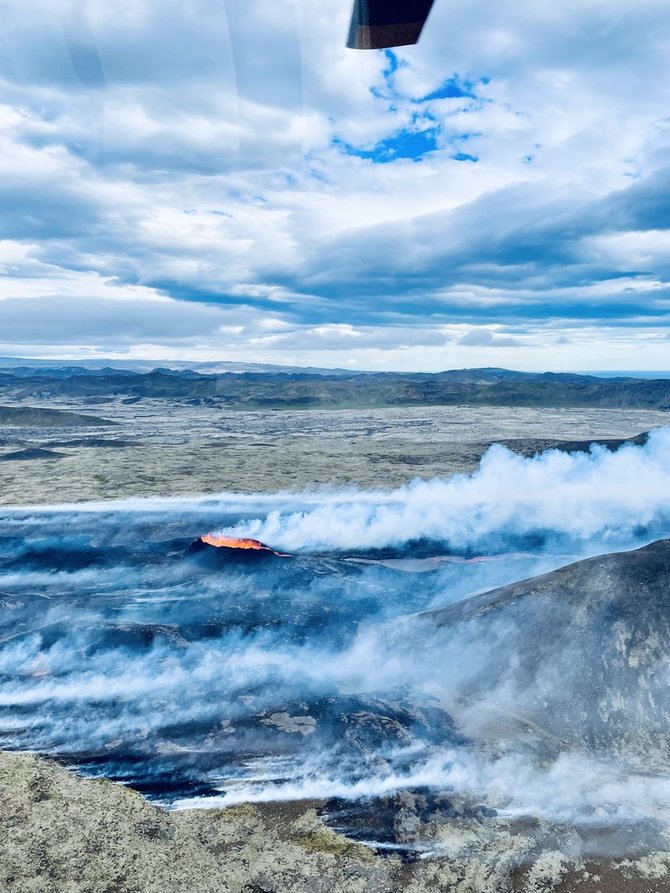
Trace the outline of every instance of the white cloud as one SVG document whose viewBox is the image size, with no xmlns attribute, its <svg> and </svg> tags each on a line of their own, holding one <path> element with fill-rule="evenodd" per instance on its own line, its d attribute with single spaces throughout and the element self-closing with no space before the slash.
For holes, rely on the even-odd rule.
<svg viewBox="0 0 670 893">
<path fill-rule="evenodd" d="M 631 269 L 670 272 L 670 229 L 654 229 L 641 231 L 627 231 L 597 235 L 585 240 L 584 252 L 614 269 L 627 270 Z"/>
<path fill-rule="evenodd" d="M 634 358 L 635 335 L 668 327 L 667 160 L 670 10 L 661 0 L 522 4 L 485 0 L 476 10 L 438 0 L 420 46 L 398 51 L 399 67 L 392 75 L 385 55 L 344 49 L 349 3 L 326 8 L 316 0 L 176 3 L 153 0 L 69 0 L 60 10 L 43 0 L 7 10 L 4 23 L 5 51 L 0 62 L 0 263 L 5 275 L 0 325 L 5 343 L 42 351 L 65 336 L 57 320 L 47 314 L 33 331 L 19 321 L 18 300 L 47 299 L 73 322 L 72 349 L 87 338 L 93 350 L 153 343 L 158 354 L 175 348 L 166 323 L 147 309 L 156 300 L 170 301 L 165 320 L 183 317 L 193 351 L 219 351 L 221 337 L 289 363 L 295 350 L 333 365 L 475 365 L 495 350 L 508 365 L 555 364 L 587 368 L 571 333 L 579 321 L 598 332 L 594 356 L 621 363 L 621 331 Z M 408 158 L 382 164 L 356 155 L 406 128 L 435 128 L 438 148 L 417 163 Z M 128 302 L 117 327 L 95 335 L 95 321 L 118 299 Z M 418 101 L 454 76 L 467 95 Z M 515 324 L 522 335 L 491 334 L 491 326 Z M 74 321 L 84 299 L 91 301 L 90 321 Z M 446 353 L 446 327 L 465 326 Z M 456 160 L 458 151 L 479 159 L 476 163 Z M 668 365 L 651 349 L 647 362 Z"/>
</svg>

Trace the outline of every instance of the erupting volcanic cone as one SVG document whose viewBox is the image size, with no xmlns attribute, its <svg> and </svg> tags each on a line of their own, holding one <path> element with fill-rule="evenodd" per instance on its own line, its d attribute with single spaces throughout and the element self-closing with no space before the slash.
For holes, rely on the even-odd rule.
<svg viewBox="0 0 670 893">
<path fill-rule="evenodd" d="M 239 561 L 256 560 L 260 558 L 279 556 L 275 551 L 257 539 L 237 537 L 214 533 L 208 533 L 199 537 L 192 543 L 191 551 L 215 554 Z"/>
<path fill-rule="evenodd" d="M 219 548 L 250 550 L 273 552 L 268 546 L 257 540 L 249 538 L 241 538 L 210 533 L 199 537 L 200 541 L 207 545 Z"/>
</svg>

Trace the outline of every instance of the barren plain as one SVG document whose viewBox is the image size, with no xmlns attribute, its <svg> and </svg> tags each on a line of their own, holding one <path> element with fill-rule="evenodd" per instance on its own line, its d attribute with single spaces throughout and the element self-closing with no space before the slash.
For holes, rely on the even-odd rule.
<svg viewBox="0 0 670 893">
<path fill-rule="evenodd" d="M 12 401 L 11 408 L 28 406 L 95 416 L 95 425 L 63 424 L 59 417 L 54 425 L 5 425 L 0 432 L 0 503 L 7 505 L 155 496 L 176 496 L 226 491 L 267 492 L 333 485 L 355 485 L 366 488 L 387 488 L 402 485 L 416 477 L 431 478 L 474 470 L 486 449 L 498 441 L 526 454 L 551 447 L 584 448 L 593 440 L 606 441 L 630 438 L 668 422 L 669 412 L 648 409 L 582 408 L 545 408 L 497 406 L 441 406 L 364 409 L 240 410 L 209 406 L 192 406 L 162 398 L 129 403 L 119 398 L 96 404 L 71 398 L 42 401 Z M 113 423 L 101 427 L 99 417 Z"/>
</svg>

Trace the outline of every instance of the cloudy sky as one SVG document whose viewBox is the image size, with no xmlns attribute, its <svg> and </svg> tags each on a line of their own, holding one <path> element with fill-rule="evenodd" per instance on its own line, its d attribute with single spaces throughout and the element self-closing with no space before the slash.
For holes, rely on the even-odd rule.
<svg viewBox="0 0 670 893">
<path fill-rule="evenodd" d="M 488 365 L 530 369 L 621 370 L 670 369 L 670 7 L 665 0 L 437 0 L 420 46 L 389 52 L 345 49 L 351 0 L 29 0 L 0 0 L 0 191 L 0 354 L 21 356 L 231 360 L 376 369 L 435 369 Z"/>
</svg>

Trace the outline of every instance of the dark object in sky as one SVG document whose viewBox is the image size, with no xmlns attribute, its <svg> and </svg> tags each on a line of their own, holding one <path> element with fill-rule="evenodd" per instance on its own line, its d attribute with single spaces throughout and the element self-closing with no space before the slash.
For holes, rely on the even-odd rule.
<svg viewBox="0 0 670 893">
<path fill-rule="evenodd" d="M 418 42 L 421 32 L 435 0 L 355 0 L 347 46 L 356 49 L 376 49 L 415 44 Z"/>
</svg>

